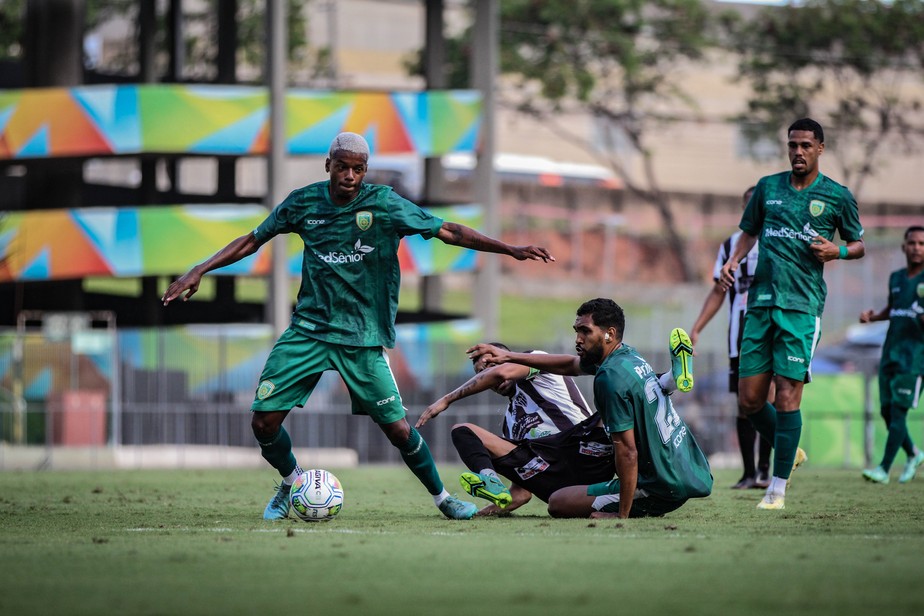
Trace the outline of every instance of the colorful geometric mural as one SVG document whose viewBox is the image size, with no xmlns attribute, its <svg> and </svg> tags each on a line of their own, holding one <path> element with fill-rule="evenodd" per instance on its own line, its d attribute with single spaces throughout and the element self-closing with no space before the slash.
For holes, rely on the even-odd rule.
<svg viewBox="0 0 924 616">
<path fill-rule="evenodd" d="M 0 213 L 0 281 L 71 279 L 92 276 L 131 277 L 153 275 L 173 275 L 186 271 L 215 253 L 233 239 L 251 232 L 266 217 L 266 210 L 260 205 L 203 205 L 193 206 L 94 208 L 68 210 L 46 210 Z M 476 267 L 476 252 L 411 235 L 400 242 L 399 257 L 402 272 L 426 275 L 450 271 L 472 271 Z M 270 271 L 271 247 L 266 246 L 253 255 L 216 272 L 228 275 L 265 275 Z M 481 223 L 481 209 L 477 205 L 442 207 L 435 214 L 477 229 Z M 288 236 L 289 270 L 293 277 L 300 277 L 303 243 L 295 233 Z"/>
<path fill-rule="evenodd" d="M 188 153 L 226 155 L 259 155 L 268 152 L 268 94 L 265 88 L 242 86 L 124 85 L 101 85 L 70 88 L 47 88 L 0 91 L 0 159 L 13 159 L 153 153 Z M 325 154 L 333 137 L 344 130 L 364 134 L 375 154 L 415 154 L 425 157 L 475 150 L 480 123 L 481 101 L 479 93 L 467 90 L 387 93 L 328 91 L 294 89 L 287 92 L 285 102 L 287 151 L 292 154 Z"/>
<path fill-rule="evenodd" d="M 263 365 L 276 337 L 270 325 L 254 324 L 223 324 L 139 329 L 121 328 L 117 331 L 94 330 L 95 334 L 106 338 L 107 343 L 93 352 L 77 348 L 71 339 L 51 342 L 38 332 L 27 333 L 22 340 L 26 361 L 21 374 L 23 395 L 29 401 L 42 401 L 54 393 L 73 388 L 73 365 L 81 363 L 81 388 L 109 391 L 114 362 L 122 371 L 131 370 L 183 374 L 186 399 L 209 398 L 215 394 L 231 392 L 246 399 L 256 386 Z M 396 348 L 389 351 L 390 364 L 401 387 L 431 387 L 438 367 L 447 373 L 467 376 L 472 367 L 464 351 L 483 336 L 478 321 L 459 320 L 441 323 L 396 325 L 398 341 Z M 0 331 L 0 389 L 11 390 L 14 378 L 13 348 L 17 333 Z M 331 387 L 331 381 L 322 381 L 321 390 Z M 338 378 L 332 385 L 340 387 Z"/>
</svg>

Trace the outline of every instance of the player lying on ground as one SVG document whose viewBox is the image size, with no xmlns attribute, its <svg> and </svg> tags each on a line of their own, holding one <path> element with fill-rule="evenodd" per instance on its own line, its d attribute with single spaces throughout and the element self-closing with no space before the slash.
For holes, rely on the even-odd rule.
<svg viewBox="0 0 924 616">
<path fill-rule="evenodd" d="M 452 428 L 453 441 L 463 460 L 473 472 L 463 474 L 462 482 L 468 493 L 488 499 L 493 503 L 482 510 L 481 515 L 512 511 L 529 500 L 532 492 L 549 504 L 554 493 L 567 486 L 605 483 L 612 479 L 615 466 L 612 441 L 605 431 L 599 413 L 585 418 L 587 405 L 570 376 L 562 376 L 512 363 L 491 366 L 484 356 L 475 355 L 476 376 L 429 407 L 419 421 L 421 425 L 447 408 L 452 402 L 490 388 L 510 398 L 504 422 L 504 439 L 474 424 L 458 424 Z M 672 373 L 665 373 L 657 381 L 667 394 L 677 388 L 677 381 L 683 383 L 685 392 L 692 388 L 692 349 L 685 331 L 676 328 L 671 334 Z M 512 481 L 510 493 L 497 476 L 498 472 Z M 508 349 L 502 345 L 478 345 L 469 351 L 485 348 Z M 549 513 L 554 516 L 560 515 L 558 508 L 550 506 Z M 535 351 L 523 355 L 546 355 Z"/>
<path fill-rule="evenodd" d="M 418 428 L 459 400 L 489 389 L 509 399 L 499 436 L 473 423 L 455 424 L 451 432 L 453 443 L 466 466 L 472 471 L 461 476 L 461 483 L 468 493 L 488 500 L 492 503 L 479 511 L 479 515 L 507 514 L 529 502 L 533 493 L 546 503 L 555 491 L 566 486 L 603 482 L 612 478 L 614 466 L 612 442 L 602 426 L 599 414 L 590 412 L 588 404 L 571 376 L 557 375 L 513 363 L 490 365 L 477 358 L 473 363 L 476 376 L 429 406 L 417 422 Z M 672 371 L 658 378 L 666 393 L 674 392 L 678 378 L 684 383 L 686 392 L 692 388 L 692 358 L 690 341 L 682 329 L 671 332 Z M 498 473 L 512 482 L 509 491 L 500 479 Z M 505 344 L 493 343 L 495 347 L 510 350 Z M 544 351 L 529 351 L 540 355 Z"/>
</svg>

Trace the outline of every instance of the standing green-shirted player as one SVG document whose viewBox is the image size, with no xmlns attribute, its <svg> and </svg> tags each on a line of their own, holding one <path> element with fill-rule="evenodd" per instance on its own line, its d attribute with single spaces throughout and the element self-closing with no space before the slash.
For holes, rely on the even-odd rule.
<svg viewBox="0 0 924 616">
<path fill-rule="evenodd" d="M 739 364 L 739 408 L 742 414 L 748 416 L 759 433 L 774 444 L 773 476 L 758 509 L 783 510 L 786 486 L 792 470 L 806 459 L 804 452 L 798 448 L 802 426 L 800 409 L 803 387 L 809 376 L 810 364 L 821 333 L 821 321 L 826 295 L 823 273 L 824 263 L 836 259 L 860 259 L 865 253 L 857 203 L 848 189 L 820 173 L 818 162 L 824 150 L 824 135 L 821 125 L 806 117 L 795 122 L 788 128 L 788 154 L 792 171 L 764 177 L 759 182 L 746 208 L 739 226 L 742 232 L 728 261 L 723 267 L 720 280 L 726 289 L 732 285 L 737 267 L 759 238 L 760 258 L 749 293 Z M 771 405 L 767 400 L 771 381 L 776 387 L 775 402 Z M 838 246 L 832 242 L 836 230 L 847 245 Z"/>
<path fill-rule="evenodd" d="M 477 345 L 470 350 L 470 356 L 495 364 L 511 362 L 554 373 L 568 375 L 594 374 L 594 404 L 614 445 L 615 471 L 617 478 L 604 483 L 571 486 L 558 489 L 549 497 L 549 513 L 554 517 L 656 517 L 674 511 L 691 498 L 704 497 L 711 493 L 713 479 L 707 459 L 690 431 L 673 407 L 670 397 L 665 394 L 653 369 L 632 347 L 624 344 L 625 318 L 623 310 L 612 299 L 598 298 L 586 302 L 579 307 L 574 325 L 577 355 L 560 355 L 513 353 L 488 345 Z"/>
<path fill-rule="evenodd" d="M 252 406 L 252 429 L 265 458 L 283 478 L 264 511 L 264 519 L 285 519 L 289 512 L 288 490 L 300 472 L 289 435 L 281 423 L 293 407 L 304 405 L 325 370 L 337 370 L 349 390 L 354 414 L 368 414 L 400 452 L 404 461 L 432 495 L 439 510 L 450 519 L 471 519 L 478 507 L 447 494 L 425 440 L 406 420 L 401 398 L 384 350 L 395 345 L 394 327 L 400 283 L 398 249 L 401 238 L 410 235 L 437 238 L 447 244 L 512 256 L 518 260 L 554 261 L 546 249 L 534 246 L 516 247 L 485 236 L 466 226 L 442 220 L 396 194 L 390 187 L 363 183 L 370 151 L 367 141 L 356 133 L 341 133 L 332 141 L 325 167 L 331 178 L 293 191 L 254 231 L 235 240 L 171 284 L 162 298 L 165 306 L 185 292 L 184 301 L 197 291 L 202 275 L 253 254 L 272 237 L 284 233 L 298 233 L 304 243 L 301 287 L 289 328 L 277 340 L 265 364 Z"/>
<path fill-rule="evenodd" d="M 912 226 L 906 230 L 902 247 L 906 260 L 906 267 L 890 273 L 888 303 L 881 311 L 867 310 L 860 314 L 860 323 L 889 320 L 889 328 L 882 348 L 879 375 L 880 411 L 888 429 L 884 453 L 879 466 L 862 471 L 868 481 L 883 484 L 889 483 L 889 471 L 900 447 L 907 453 L 908 460 L 899 478 L 899 483 L 907 483 L 913 479 L 919 466 L 924 462 L 924 453 L 915 446 L 908 432 L 907 413 L 918 405 L 924 374 L 924 226 Z"/>
</svg>

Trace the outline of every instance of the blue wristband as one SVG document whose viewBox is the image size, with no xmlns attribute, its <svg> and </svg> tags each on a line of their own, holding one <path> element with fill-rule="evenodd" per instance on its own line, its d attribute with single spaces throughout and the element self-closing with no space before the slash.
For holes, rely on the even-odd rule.
<svg viewBox="0 0 924 616">
<path fill-rule="evenodd" d="M 843 245 L 839 247 L 839 254 L 838 258 L 842 260 L 847 259 L 848 257 L 848 249 L 846 245 Z"/>
</svg>

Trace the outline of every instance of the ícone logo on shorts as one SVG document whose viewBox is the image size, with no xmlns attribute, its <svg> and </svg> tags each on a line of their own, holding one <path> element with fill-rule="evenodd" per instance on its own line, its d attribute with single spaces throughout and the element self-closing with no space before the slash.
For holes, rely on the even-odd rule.
<svg viewBox="0 0 924 616">
<path fill-rule="evenodd" d="M 265 380 L 260 383 L 257 391 L 257 395 L 258 399 L 263 400 L 267 398 L 271 395 L 275 388 L 275 384 L 269 380 Z"/>
<path fill-rule="evenodd" d="M 813 217 L 817 217 L 821 215 L 826 207 L 826 203 L 822 201 L 818 200 L 812 200 L 809 205 L 809 209 L 810 213 Z"/>
<path fill-rule="evenodd" d="M 361 231 L 365 231 L 369 229 L 372 225 L 373 221 L 373 214 L 368 211 L 361 211 L 356 214 L 356 223 Z"/>
</svg>

